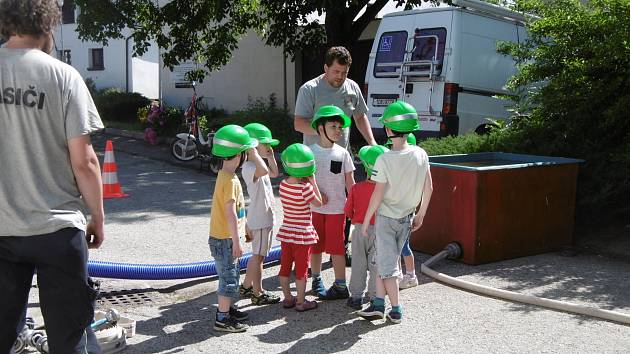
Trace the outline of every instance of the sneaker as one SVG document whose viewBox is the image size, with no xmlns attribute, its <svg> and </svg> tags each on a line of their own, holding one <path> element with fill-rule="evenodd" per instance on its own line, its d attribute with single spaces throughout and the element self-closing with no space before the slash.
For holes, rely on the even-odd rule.
<svg viewBox="0 0 630 354">
<path fill-rule="evenodd" d="M 403 278 L 399 283 L 399 289 L 405 289 L 417 286 L 418 285 L 418 281 L 417 276 L 412 276 L 408 274 L 405 274 Z"/>
<path fill-rule="evenodd" d="M 282 302 L 283 307 L 287 309 L 295 307 L 296 303 L 296 299 L 297 298 L 293 297 L 289 299 L 285 298 Z"/>
<path fill-rule="evenodd" d="M 231 318 L 235 318 L 238 321 L 244 321 L 248 319 L 249 317 L 249 315 L 245 312 L 239 310 L 234 307 L 230 307 L 229 313 Z"/>
<path fill-rule="evenodd" d="M 382 319 L 385 317 L 385 309 L 384 305 L 377 306 L 372 303 L 368 306 L 368 307 L 361 311 L 357 312 L 357 314 L 365 319 L 369 320 L 373 320 Z"/>
<path fill-rule="evenodd" d="M 229 332 L 234 333 L 244 332 L 248 329 L 247 325 L 240 322 L 234 317 L 230 316 L 221 321 L 215 318 L 214 330 L 225 332 Z"/>
<path fill-rule="evenodd" d="M 251 300 L 252 304 L 257 305 L 261 305 L 274 304 L 280 302 L 280 297 L 279 297 L 275 295 L 267 292 L 263 292 L 258 296 L 252 295 Z"/>
<path fill-rule="evenodd" d="M 317 294 L 319 298 L 323 300 L 327 300 L 346 299 L 350 297 L 350 295 L 347 286 L 342 287 L 335 284 L 334 283 L 331 287 L 324 291 Z"/>
<path fill-rule="evenodd" d="M 301 312 L 308 311 L 317 308 L 317 303 L 314 301 L 305 300 L 303 303 L 299 304 L 296 303 L 295 308 L 296 311 Z"/>
<path fill-rule="evenodd" d="M 391 310 L 387 315 L 387 317 L 391 322 L 396 324 L 401 323 L 402 319 L 402 313 L 400 312 Z"/>
<path fill-rule="evenodd" d="M 363 302 L 362 298 L 357 298 L 351 297 L 349 298 L 348 299 L 346 305 L 349 307 L 353 308 L 355 310 L 361 310 L 362 308 Z"/>
<path fill-rule="evenodd" d="M 247 288 L 242 285 L 240 285 L 239 288 L 239 293 L 242 298 L 249 298 L 253 296 L 253 288 L 251 287 Z"/>
<path fill-rule="evenodd" d="M 312 278 L 312 290 L 313 294 L 317 295 L 317 294 L 325 292 L 326 290 L 323 284 L 321 277 L 317 277 L 319 278 Z"/>
</svg>

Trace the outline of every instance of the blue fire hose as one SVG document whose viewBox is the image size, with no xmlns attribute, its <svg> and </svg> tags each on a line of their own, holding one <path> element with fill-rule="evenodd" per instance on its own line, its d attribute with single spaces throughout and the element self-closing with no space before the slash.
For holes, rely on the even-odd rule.
<svg viewBox="0 0 630 354">
<path fill-rule="evenodd" d="M 212 276 L 217 274 L 216 269 L 215 262 L 211 261 L 183 264 L 142 264 L 120 263 L 93 261 L 88 261 L 88 272 L 91 277 L 122 279 L 151 280 L 158 280 L 181 279 L 194 278 Z M 275 246 L 270 249 L 268 256 L 264 259 L 264 263 L 279 261 L 281 252 L 279 246 Z M 239 265 L 241 269 L 246 268 L 249 260 L 252 255 L 250 252 L 240 257 Z"/>
</svg>

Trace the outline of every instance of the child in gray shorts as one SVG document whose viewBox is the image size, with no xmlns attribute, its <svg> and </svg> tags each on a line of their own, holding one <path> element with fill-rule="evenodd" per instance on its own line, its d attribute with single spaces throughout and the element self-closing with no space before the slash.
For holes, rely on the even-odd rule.
<svg viewBox="0 0 630 354">
<path fill-rule="evenodd" d="M 362 226 L 362 234 L 368 235 L 369 221 L 375 213 L 376 253 L 375 261 L 378 274 L 376 281 L 377 291 L 376 297 L 372 299 L 368 307 L 357 313 L 362 317 L 368 320 L 385 318 L 385 295 L 388 295 L 392 308 L 386 317 L 394 323 L 400 323 L 402 319 L 402 308 L 398 301 L 399 291 L 398 276 L 400 272 L 398 261 L 405 241 L 409 238 L 410 232 L 416 230 L 421 226 L 432 192 L 432 183 L 427 154 L 422 148 L 407 144 L 407 136 L 419 128 L 417 112 L 411 105 L 398 100 L 388 106 L 379 120 L 384 126 L 388 136 L 393 141 L 392 149 L 379 156 L 374 165 L 372 179 L 376 184 Z M 417 214 L 413 215 L 420 204 Z"/>
</svg>

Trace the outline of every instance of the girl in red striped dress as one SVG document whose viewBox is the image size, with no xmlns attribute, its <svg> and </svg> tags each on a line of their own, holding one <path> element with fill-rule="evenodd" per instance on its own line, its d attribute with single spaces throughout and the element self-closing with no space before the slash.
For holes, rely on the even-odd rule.
<svg viewBox="0 0 630 354">
<path fill-rule="evenodd" d="M 282 181 L 279 188 L 279 192 L 284 214 L 283 222 L 276 237 L 281 243 L 281 263 L 279 276 L 284 296 L 283 304 L 285 308 L 294 308 L 300 312 L 314 309 L 318 304 L 314 301 L 308 301 L 305 297 L 307 273 L 308 271 L 311 246 L 317 243 L 318 237 L 311 220 L 311 206 L 322 206 L 322 200 L 314 176 L 316 169 L 314 156 L 311 150 L 305 145 L 297 143 L 291 145 L 284 150 L 281 159 L 285 172 L 290 176 Z M 291 294 L 289 277 L 294 263 L 295 265 L 295 272 L 297 296 Z"/>
</svg>

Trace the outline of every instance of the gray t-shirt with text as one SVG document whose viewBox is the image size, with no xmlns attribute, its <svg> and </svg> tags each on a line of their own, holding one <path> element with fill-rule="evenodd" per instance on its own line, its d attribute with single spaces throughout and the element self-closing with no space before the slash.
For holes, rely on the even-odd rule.
<svg viewBox="0 0 630 354">
<path fill-rule="evenodd" d="M 310 119 L 314 117 L 316 111 L 323 105 L 334 105 L 342 109 L 347 116 L 351 118 L 354 114 L 360 115 L 367 114 L 368 109 L 360 89 L 357 83 L 350 79 L 346 79 L 343 85 L 338 88 L 333 88 L 324 78 L 323 74 L 303 84 L 298 91 L 295 110 L 295 115 Z M 345 128 L 342 139 L 336 143 L 342 147 L 349 149 L 349 134 L 350 128 Z M 310 136 L 305 134 L 302 142 L 306 145 L 312 145 L 319 141 L 318 135 Z"/>
<path fill-rule="evenodd" d="M 71 166 L 67 140 L 104 128 L 88 90 L 79 73 L 72 67 L 39 50 L 33 49 L 16 49 L 0 48 L 0 130 L 3 134 L 0 143 L 0 236 L 27 236 L 51 233 L 67 227 L 75 227 L 85 231 L 86 221 L 83 211 L 85 207 Z"/>
</svg>

